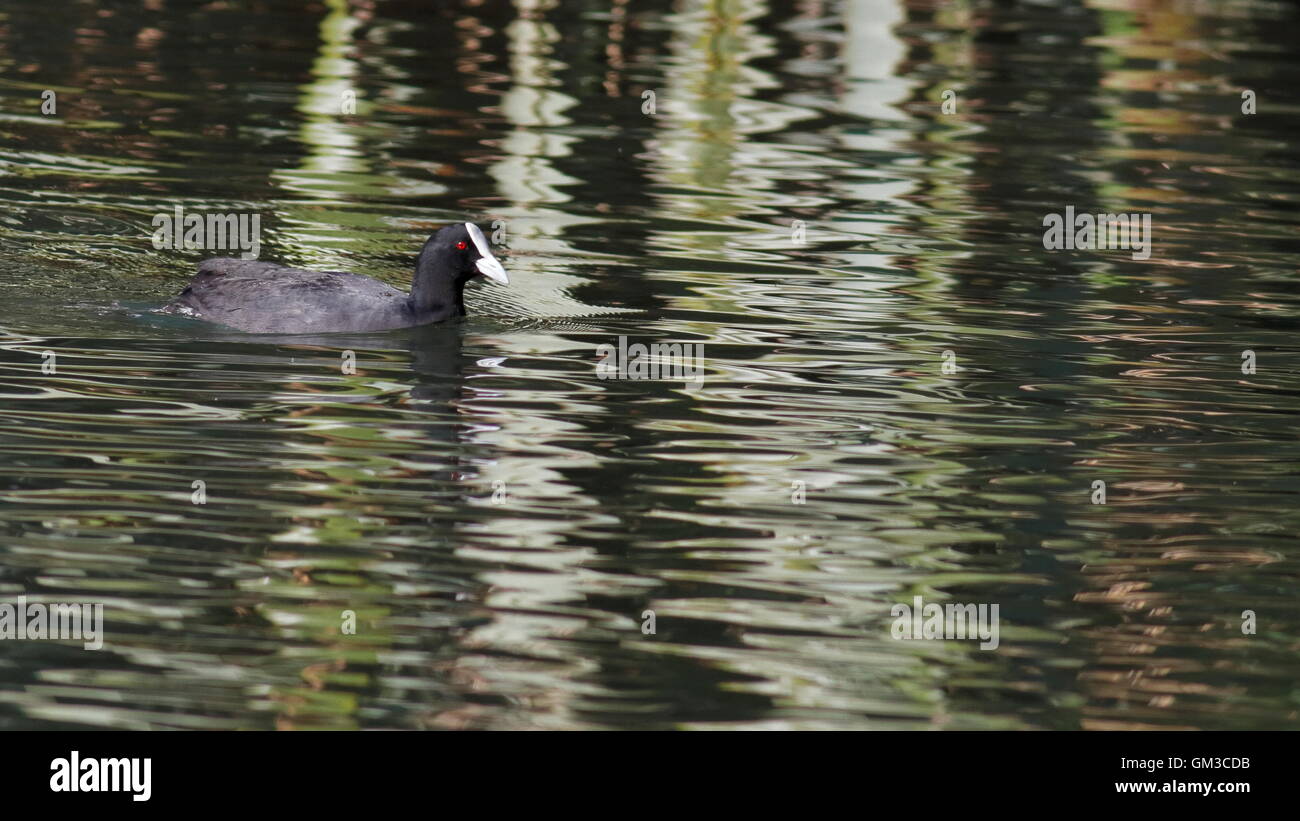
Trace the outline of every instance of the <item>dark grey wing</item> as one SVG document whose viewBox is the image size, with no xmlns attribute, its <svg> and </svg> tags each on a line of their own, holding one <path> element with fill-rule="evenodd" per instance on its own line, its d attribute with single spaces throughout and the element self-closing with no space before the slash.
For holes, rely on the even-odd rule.
<svg viewBox="0 0 1300 821">
<path fill-rule="evenodd" d="M 406 307 L 407 294 L 375 279 L 346 272 L 325 272 L 309 271 L 262 261 L 215 257 L 200 263 L 198 273 L 165 310 L 257 333 L 296 333 L 385 329 L 410 324 Z"/>
</svg>

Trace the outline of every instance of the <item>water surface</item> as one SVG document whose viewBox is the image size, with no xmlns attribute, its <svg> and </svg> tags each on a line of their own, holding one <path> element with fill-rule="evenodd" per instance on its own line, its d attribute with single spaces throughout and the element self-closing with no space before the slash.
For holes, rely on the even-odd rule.
<svg viewBox="0 0 1300 821">
<path fill-rule="evenodd" d="M 1298 309 L 1297 9 L 1281 3 L 653 0 L 420 3 L 382 1 L 99 4 L 15 0 L 0 17 L 0 595 L 105 605 L 105 649 L 49 641 L 0 643 L 0 728 L 680 728 L 933 729 L 1297 728 L 1300 705 Z M 256 338 L 153 313 L 211 252 L 154 250 L 149 221 L 179 205 L 190 211 L 260 213 L 263 260 L 369 273 L 403 287 L 422 237 L 449 220 L 503 225 L 511 287 L 475 284 L 464 323 L 374 335 Z M 914 599 L 1000 605 L 1000 645 L 892 640 L 890 607 Z M 1153 215 L 1154 252 L 1043 250 L 1042 219 L 1066 208 Z M 619 339 L 704 344 L 704 383 L 598 379 L 596 349 Z M 58 111 L 42 115 L 42 90 L 54 90 Z"/>
</svg>

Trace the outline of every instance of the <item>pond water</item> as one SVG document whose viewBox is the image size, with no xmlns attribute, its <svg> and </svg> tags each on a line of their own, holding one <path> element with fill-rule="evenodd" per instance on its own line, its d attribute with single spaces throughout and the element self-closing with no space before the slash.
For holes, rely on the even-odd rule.
<svg viewBox="0 0 1300 821">
<path fill-rule="evenodd" d="M 103 603 L 103 649 L 71 641 L 0 641 L 0 728 L 324 728 L 1273 729 L 1300 726 L 1300 472 L 1300 143 L 1295 134 L 1300 14 L 1290 3 L 1103 0 L 1009 3 L 876 0 L 612 0 L 423 3 L 376 0 L 100 3 L 13 0 L 0 11 L 0 588 L 5 601 Z M 464 322 L 361 336 L 254 337 L 155 312 L 214 251 L 155 249 L 150 220 L 176 209 L 261 216 L 261 259 L 370 274 L 405 288 L 421 240 L 442 223 L 475 219 L 496 237 L 512 284 L 472 284 Z M 1044 218 L 1067 210 L 1150 215 L 1150 257 L 1124 250 L 1045 250 Z M 922 603 L 998 605 L 998 644 L 895 639 L 895 607 Z M 699 344 L 702 379 L 605 379 L 600 356 L 622 342 Z"/>
</svg>

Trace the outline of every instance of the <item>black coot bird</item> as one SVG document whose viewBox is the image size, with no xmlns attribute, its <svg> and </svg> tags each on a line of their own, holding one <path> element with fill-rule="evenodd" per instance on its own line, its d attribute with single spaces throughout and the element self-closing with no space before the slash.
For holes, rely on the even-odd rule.
<svg viewBox="0 0 1300 821">
<path fill-rule="evenodd" d="M 470 279 L 480 274 L 507 285 L 507 272 L 492 254 L 483 232 L 473 222 L 445 226 L 427 239 L 418 258 L 409 295 L 370 277 L 344 272 L 314 272 L 273 263 L 217 257 L 200 262 L 197 275 L 163 311 L 201 319 L 253 333 L 321 333 L 376 331 L 423 325 L 465 315 L 462 290 Z"/>
</svg>

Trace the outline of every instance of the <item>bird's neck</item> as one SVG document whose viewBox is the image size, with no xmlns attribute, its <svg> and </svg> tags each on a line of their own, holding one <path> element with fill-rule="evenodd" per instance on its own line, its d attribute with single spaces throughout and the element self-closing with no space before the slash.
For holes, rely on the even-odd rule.
<svg viewBox="0 0 1300 821">
<path fill-rule="evenodd" d="M 410 308 L 416 315 L 435 314 L 444 314 L 448 316 L 464 315 L 463 291 L 464 283 L 458 281 L 454 272 L 438 264 L 423 253 L 417 263 L 409 299 Z"/>
</svg>

